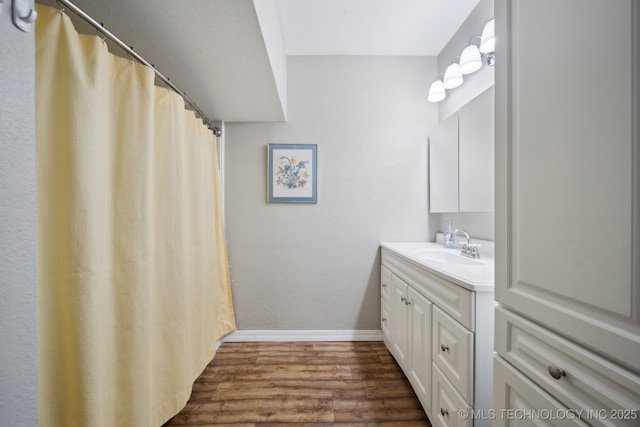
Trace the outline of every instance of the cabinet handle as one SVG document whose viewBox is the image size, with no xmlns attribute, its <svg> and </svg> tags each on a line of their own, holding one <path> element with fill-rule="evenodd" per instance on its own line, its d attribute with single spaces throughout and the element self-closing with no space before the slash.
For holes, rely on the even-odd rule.
<svg viewBox="0 0 640 427">
<path fill-rule="evenodd" d="M 402 296 L 401 298 L 400 298 L 402 302 L 405 302 L 406 300 L 406 298 Z"/>
<path fill-rule="evenodd" d="M 386 282 L 385 284 L 384 282 L 382 285 L 383 288 L 387 286 Z"/>
<path fill-rule="evenodd" d="M 440 347 L 443 352 L 445 352 L 449 350 L 449 347 L 444 344 L 443 343 Z"/>
<path fill-rule="evenodd" d="M 407 299 L 405 299 L 405 305 L 411 305 L 411 302 Z"/>
<path fill-rule="evenodd" d="M 382 319 L 383 322 L 386 322 L 387 320 L 386 316 L 385 318 L 384 316 Z"/>
<path fill-rule="evenodd" d="M 440 408 L 440 412 L 442 416 L 448 416 L 448 410 L 444 409 L 445 408 Z"/>
<path fill-rule="evenodd" d="M 557 380 L 561 379 L 562 377 L 566 376 L 566 372 L 563 369 L 553 365 L 549 365 L 551 366 L 548 366 L 548 371 L 551 376 L 552 377 Z"/>
</svg>

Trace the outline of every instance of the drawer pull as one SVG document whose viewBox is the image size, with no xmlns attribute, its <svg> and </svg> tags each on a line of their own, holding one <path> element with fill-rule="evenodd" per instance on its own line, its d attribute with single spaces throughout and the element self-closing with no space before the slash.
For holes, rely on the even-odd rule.
<svg viewBox="0 0 640 427">
<path fill-rule="evenodd" d="M 449 350 L 449 347 L 444 344 L 440 344 L 442 345 L 440 347 L 443 352 L 445 352 Z"/>
<path fill-rule="evenodd" d="M 566 376 L 566 372 L 563 369 L 553 365 L 548 366 L 548 371 L 551 376 L 552 377 L 557 380 L 561 379 L 562 377 Z"/>
<path fill-rule="evenodd" d="M 445 408 L 440 408 L 440 412 L 442 416 L 448 416 L 448 410 L 444 409 Z"/>
</svg>

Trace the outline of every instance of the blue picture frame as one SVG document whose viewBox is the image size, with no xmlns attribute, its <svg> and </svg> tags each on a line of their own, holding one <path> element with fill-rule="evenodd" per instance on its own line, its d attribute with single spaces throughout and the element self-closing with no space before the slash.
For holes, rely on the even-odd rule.
<svg viewBox="0 0 640 427">
<path fill-rule="evenodd" d="M 317 144 L 268 144 L 267 177 L 267 201 L 270 203 L 277 202 L 317 203 Z"/>
</svg>

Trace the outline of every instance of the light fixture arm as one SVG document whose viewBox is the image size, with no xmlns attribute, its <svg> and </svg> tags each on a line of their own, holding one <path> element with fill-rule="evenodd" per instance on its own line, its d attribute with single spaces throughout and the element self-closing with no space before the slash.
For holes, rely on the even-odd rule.
<svg viewBox="0 0 640 427">
<path fill-rule="evenodd" d="M 478 47 L 479 47 L 481 40 L 481 36 L 479 35 L 474 35 L 469 39 L 468 44 L 469 45 L 473 44 L 474 40 L 477 39 L 478 39 Z"/>
</svg>

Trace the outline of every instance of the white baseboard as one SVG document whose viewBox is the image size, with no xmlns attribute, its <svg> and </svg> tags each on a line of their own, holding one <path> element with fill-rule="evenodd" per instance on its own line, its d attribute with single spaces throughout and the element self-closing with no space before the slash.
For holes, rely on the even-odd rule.
<svg viewBox="0 0 640 427">
<path fill-rule="evenodd" d="M 224 342 L 265 342 L 269 341 L 274 342 L 311 341 L 382 341 L 382 330 L 237 330 L 225 336 L 222 340 Z"/>
</svg>

